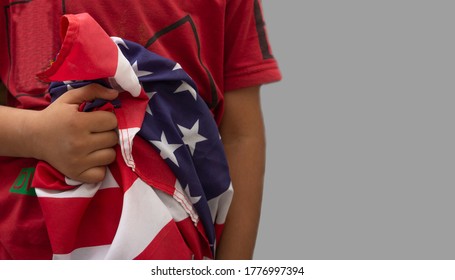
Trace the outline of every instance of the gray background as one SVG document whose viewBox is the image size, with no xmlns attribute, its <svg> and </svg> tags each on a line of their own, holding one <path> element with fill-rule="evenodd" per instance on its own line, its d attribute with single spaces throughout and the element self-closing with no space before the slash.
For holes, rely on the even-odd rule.
<svg viewBox="0 0 455 280">
<path fill-rule="evenodd" d="M 282 82 L 264 86 L 262 98 L 268 138 L 268 155 L 262 219 L 255 254 L 255 259 L 455 259 L 454 186 L 455 148 L 454 117 L 455 31 L 455 1 L 388 1 L 344 1 L 262 0 L 267 28 L 273 51 L 280 64 L 284 78 Z"/>
</svg>

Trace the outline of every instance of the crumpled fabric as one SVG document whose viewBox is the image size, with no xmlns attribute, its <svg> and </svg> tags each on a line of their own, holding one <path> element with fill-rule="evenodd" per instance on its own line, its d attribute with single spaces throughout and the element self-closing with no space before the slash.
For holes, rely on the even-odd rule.
<svg viewBox="0 0 455 280">
<path fill-rule="evenodd" d="M 118 99 L 111 102 L 97 100 L 80 105 L 82 111 L 109 110 L 114 112 L 118 120 L 119 143 L 115 162 L 109 165 L 105 180 L 96 184 L 88 184 L 71 180 L 43 161 L 38 164 L 32 184 L 36 191 L 46 223 L 54 259 L 213 259 L 222 231 L 233 193 L 227 162 L 218 130 L 212 114 L 203 100 L 198 94 L 196 85 L 179 64 L 156 54 L 135 43 L 116 37 L 109 37 L 89 14 L 63 15 L 61 25 L 63 43 L 57 58 L 48 69 L 37 75 L 41 80 L 52 81 L 49 91 L 53 101 L 64 94 L 71 94 L 70 90 L 95 82 L 121 91 Z"/>
</svg>

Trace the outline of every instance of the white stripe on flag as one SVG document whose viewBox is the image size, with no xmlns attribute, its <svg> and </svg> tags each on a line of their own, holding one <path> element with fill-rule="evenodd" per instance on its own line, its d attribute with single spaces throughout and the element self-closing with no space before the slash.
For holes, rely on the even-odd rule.
<svg viewBox="0 0 455 280">
<path fill-rule="evenodd" d="M 163 191 L 156 190 L 156 193 L 164 204 L 165 204 L 169 211 L 175 222 L 179 222 L 189 217 L 188 213 L 184 210 L 181 204 L 171 196 L 166 193 L 162 192 Z"/>
<path fill-rule="evenodd" d="M 54 254 L 53 257 L 54 260 L 100 260 L 104 258 L 109 250 L 110 246 L 111 245 L 101 245 L 103 246 L 98 246 L 79 248 L 68 254 Z"/>
<path fill-rule="evenodd" d="M 85 183 L 79 186 L 72 189 L 66 190 L 53 190 L 38 188 L 35 189 L 36 193 L 38 197 L 57 198 L 89 198 L 93 197 L 98 190 L 110 188 L 118 188 L 119 186 L 109 169 L 108 168 L 105 177 L 105 179 L 101 182 L 95 184 L 91 184 Z"/>
<path fill-rule="evenodd" d="M 154 189 L 138 178 L 128 190 L 125 194 L 123 207 L 118 229 L 106 258 L 107 259 L 133 259 L 141 253 L 152 241 L 156 237 L 163 227 L 169 223 L 172 219 L 167 208 L 156 194 Z"/>
<path fill-rule="evenodd" d="M 139 127 L 130 127 L 132 128 L 120 129 L 119 130 L 119 141 L 122 153 L 123 158 L 127 166 L 131 167 L 134 171 L 135 169 L 135 163 L 132 155 L 132 151 L 133 139 L 140 129 Z"/>
<path fill-rule="evenodd" d="M 123 54 L 116 44 L 118 49 L 118 53 L 117 68 L 114 77 L 115 82 L 124 90 L 130 93 L 134 97 L 138 97 L 141 92 L 141 86 L 138 78 L 135 73 L 133 68 L 130 63 Z"/>
<path fill-rule="evenodd" d="M 232 183 L 231 183 L 228 189 L 223 193 L 219 196 L 212 199 L 208 201 L 209 208 L 212 215 L 212 221 L 217 224 L 224 224 L 226 219 L 227 214 L 230 206 L 234 190 L 233 189 Z"/>
<path fill-rule="evenodd" d="M 191 218 L 194 224 L 197 224 L 199 220 L 199 217 L 186 193 L 183 189 L 179 181 L 177 179 L 174 186 L 175 190 L 173 196 L 173 198 L 177 201 L 178 201 L 181 206 L 188 214 Z"/>
</svg>

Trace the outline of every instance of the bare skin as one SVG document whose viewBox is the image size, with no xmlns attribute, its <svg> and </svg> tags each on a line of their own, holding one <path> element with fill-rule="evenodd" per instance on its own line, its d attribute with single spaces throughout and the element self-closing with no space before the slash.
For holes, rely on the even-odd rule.
<svg viewBox="0 0 455 280">
<path fill-rule="evenodd" d="M 223 233 L 217 252 L 217 259 L 252 259 L 258 230 L 261 209 L 265 163 L 265 132 L 260 102 L 259 87 L 252 87 L 225 93 L 225 111 L 220 128 L 220 132 L 224 145 L 228 161 L 234 189 L 234 197 L 228 215 Z"/>
<path fill-rule="evenodd" d="M 85 87 L 70 91 L 41 111 L 26 110 L 0 106 L 0 143 L 0 155 L 6 156 L 34 158 L 47 162 L 69 178 L 83 182 L 93 183 L 101 181 L 104 177 L 106 172 L 106 165 L 114 161 L 116 155 L 113 148 L 119 140 L 116 133 L 117 121 L 115 115 L 111 112 L 98 111 L 94 112 L 78 112 L 79 104 L 98 98 L 110 100 L 115 99 L 118 95 L 117 91 L 105 88 L 99 85 L 90 85 Z"/>
</svg>

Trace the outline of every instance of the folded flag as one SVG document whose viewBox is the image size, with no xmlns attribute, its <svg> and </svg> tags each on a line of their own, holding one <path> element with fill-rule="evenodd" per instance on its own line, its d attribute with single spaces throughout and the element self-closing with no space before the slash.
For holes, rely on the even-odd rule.
<svg viewBox="0 0 455 280">
<path fill-rule="evenodd" d="M 221 235 L 233 192 L 227 163 L 217 126 L 209 109 L 198 93 L 194 82 L 179 64 L 156 54 L 133 42 L 116 37 L 109 37 L 90 15 L 84 13 L 62 16 L 62 47 L 55 61 L 48 69 L 37 76 L 43 80 L 52 81 L 49 91 L 53 101 L 63 94 L 71 94 L 71 89 L 94 83 L 117 89 L 121 92 L 118 99 L 112 102 L 97 100 L 80 105 L 82 110 L 113 110 L 118 120 L 119 143 L 116 161 L 108 166 L 107 175 L 102 182 L 95 184 L 80 183 L 66 177 L 43 161 L 38 164 L 32 184 L 40 201 L 55 259 L 213 259 L 217 242 Z"/>
</svg>

